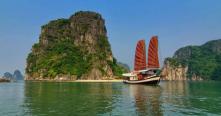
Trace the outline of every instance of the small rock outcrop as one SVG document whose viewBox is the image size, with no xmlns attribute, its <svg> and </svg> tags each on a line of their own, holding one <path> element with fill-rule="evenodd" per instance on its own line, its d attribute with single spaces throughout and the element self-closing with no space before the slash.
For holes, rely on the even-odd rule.
<svg viewBox="0 0 221 116">
<path fill-rule="evenodd" d="M 41 33 L 39 39 L 39 43 L 34 44 L 32 48 L 32 52 L 28 56 L 27 60 L 26 75 L 26 80 L 55 79 L 73 80 L 78 79 L 90 79 L 94 80 L 99 79 L 112 79 L 115 75 L 120 75 L 119 70 L 124 70 L 119 67 L 116 60 L 112 54 L 111 47 L 108 41 L 107 32 L 105 25 L 105 22 L 101 15 L 97 13 L 88 11 L 80 11 L 71 16 L 69 19 L 60 19 L 52 21 L 42 27 Z"/>
<path fill-rule="evenodd" d="M 0 83 L 3 82 L 10 82 L 10 79 L 4 78 L 0 78 Z"/>
</svg>

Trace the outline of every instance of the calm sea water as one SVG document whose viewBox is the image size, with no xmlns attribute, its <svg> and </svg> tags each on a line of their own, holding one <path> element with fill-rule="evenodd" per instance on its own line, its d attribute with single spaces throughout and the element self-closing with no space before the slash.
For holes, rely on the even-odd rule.
<svg viewBox="0 0 221 116">
<path fill-rule="evenodd" d="M 64 115 L 62 116 L 82 115 L 86 116 L 101 115 L 108 115 L 131 116 L 138 115 L 142 116 L 149 115 L 157 116 L 166 115 L 172 116 L 173 115 L 221 115 L 221 82 L 181 82 L 161 82 L 159 86 L 131 85 L 120 83 L 66 83 L 44 82 L 28 82 L 6 83 L 0 83 L 0 116 L 22 116 L 26 115 L 37 116 L 57 116 Z"/>
</svg>

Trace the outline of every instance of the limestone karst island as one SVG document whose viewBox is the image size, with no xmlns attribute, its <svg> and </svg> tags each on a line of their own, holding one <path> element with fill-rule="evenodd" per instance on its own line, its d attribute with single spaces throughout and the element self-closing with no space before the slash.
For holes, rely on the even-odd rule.
<svg viewBox="0 0 221 116">
<path fill-rule="evenodd" d="M 100 14 L 94 12 L 88 11 L 79 11 L 73 15 L 68 19 L 59 19 L 51 21 L 47 24 L 42 26 L 41 33 L 39 39 L 39 43 L 34 44 L 32 47 L 32 52 L 28 56 L 27 60 L 26 75 L 27 75 L 26 80 L 40 80 L 45 79 L 66 80 L 87 79 L 91 80 L 106 79 L 113 79 L 117 76 L 121 76 L 122 73 L 128 71 L 128 69 L 122 65 L 117 62 L 116 58 L 114 58 L 111 50 L 111 46 L 108 40 L 107 34 L 107 30 L 105 26 L 105 21 Z"/>
<path fill-rule="evenodd" d="M 174 56 L 171 58 L 166 58 L 164 61 L 164 66 L 162 69 L 162 75 L 163 79 L 168 80 L 221 80 L 221 39 L 217 39 L 219 40 L 213 40 L 205 43 L 205 44 L 197 46 L 196 45 L 194 46 L 192 45 L 181 48 L 175 52 Z"/>
<path fill-rule="evenodd" d="M 0 116 L 193 116 L 221 116 L 221 0 L 187 0 L 183 1 L 167 0 L 144 0 L 140 1 L 124 0 L 62 0 L 49 1 L 47 0 L 0 0 L 0 54 Z"/>
</svg>

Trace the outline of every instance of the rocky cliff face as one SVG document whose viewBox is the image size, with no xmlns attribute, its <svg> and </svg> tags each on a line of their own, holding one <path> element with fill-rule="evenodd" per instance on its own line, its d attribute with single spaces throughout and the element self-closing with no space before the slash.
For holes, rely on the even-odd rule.
<svg viewBox="0 0 221 116">
<path fill-rule="evenodd" d="M 187 75 L 188 67 L 180 65 L 178 66 L 173 66 L 173 64 L 171 64 L 170 60 L 166 59 L 168 60 L 165 60 L 164 66 L 162 70 L 161 74 L 164 80 L 188 80 Z"/>
<path fill-rule="evenodd" d="M 175 52 L 174 57 L 165 59 L 164 66 L 162 70 L 162 75 L 165 80 L 215 80 L 221 80 L 220 72 L 221 70 L 221 40 L 214 40 L 206 43 L 200 46 L 189 46 L 181 48 Z"/>
<path fill-rule="evenodd" d="M 32 50 L 27 59 L 26 75 L 27 75 L 26 79 L 89 79 L 111 79 L 116 74 L 116 70 L 118 66 L 114 60 L 111 49 L 111 47 L 108 41 L 107 33 L 104 20 L 100 14 L 94 12 L 84 11 L 80 11 L 71 16 L 69 19 L 60 19 L 52 21 L 42 27 L 41 36 L 40 34 L 39 43 L 33 45 Z"/>
</svg>

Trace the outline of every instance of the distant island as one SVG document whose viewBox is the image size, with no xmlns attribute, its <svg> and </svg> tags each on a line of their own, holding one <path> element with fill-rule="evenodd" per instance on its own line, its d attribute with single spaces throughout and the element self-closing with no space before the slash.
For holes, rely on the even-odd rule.
<svg viewBox="0 0 221 116">
<path fill-rule="evenodd" d="M 89 11 L 79 11 L 73 15 L 68 19 L 59 19 L 51 21 L 47 24 L 42 27 L 41 33 L 39 39 L 39 43 L 37 43 L 32 46 L 32 50 L 27 59 L 26 76 L 26 80 L 42 80 L 46 79 L 53 80 L 76 80 L 78 79 L 89 80 L 112 79 L 119 76 L 123 73 L 128 71 L 128 69 L 124 64 L 120 63 L 114 58 L 111 50 L 111 46 L 108 40 L 106 27 L 105 26 L 105 22 L 101 15 L 97 13 Z"/>
<path fill-rule="evenodd" d="M 13 81 L 24 80 L 24 76 L 22 74 L 19 70 L 15 70 L 13 74 L 12 74 L 9 72 L 5 72 L 3 76 L 3 77 L 0 78 L 0 82 L 8 82 Z"/>
<path fill-rule="evenodd" d="M 164 80 L 221 80 L 221 39 L 217 40 L 213 40 L 206 43 L 200 46 L 188 46 L 181 48 L 175 52 L 174 56 L 171 58 L 166 58 L 164 62 L 164 66 L 162 70 L 162 75 Z"/>
</svg>

